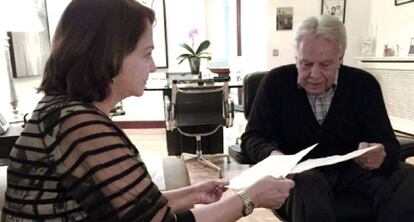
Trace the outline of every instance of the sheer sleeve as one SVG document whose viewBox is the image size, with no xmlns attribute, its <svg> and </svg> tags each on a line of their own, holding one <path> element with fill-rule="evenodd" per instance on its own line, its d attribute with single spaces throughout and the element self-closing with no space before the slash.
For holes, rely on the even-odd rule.
<svg viewBox="0 0 414 222">
<path fill-rule="evenodd" d="M 93 220 L 98 220 L 147 221 L 173 221 L 176 217 L 171 213 L 166 199 L 151 180 L 149 175 L 135 148 L 112 123 L 108 118 L 97 113 L 79 113 L 68 118 L 61 124 L 59 148 L 59 157 L 55 164 L 63 170 L 62 183 L 63 187 L 68 190 L 69 195 L 77 201 Z"/>
</svg>

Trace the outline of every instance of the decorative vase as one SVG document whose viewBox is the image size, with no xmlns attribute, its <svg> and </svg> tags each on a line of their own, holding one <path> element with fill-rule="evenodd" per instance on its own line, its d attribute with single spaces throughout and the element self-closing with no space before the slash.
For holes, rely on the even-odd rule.
<svg viewBox="0 0 414 222">
<path fill-rule="evenodd" d="M 373 37 L 369 37 L 368 35 L 368 37 L 364 39 L 362 47 L 362 55 L 365 56 L 374 56 L 375 54 L 375 39 Z"/>
<path fill-rule="evenodd" d="M 200 72 L 200 58 L 196 57 L 190 57 L 192 58 L 188 58 L 189 63 L 190 67 L 191 74 L 199 74 Z"/>
</svg>

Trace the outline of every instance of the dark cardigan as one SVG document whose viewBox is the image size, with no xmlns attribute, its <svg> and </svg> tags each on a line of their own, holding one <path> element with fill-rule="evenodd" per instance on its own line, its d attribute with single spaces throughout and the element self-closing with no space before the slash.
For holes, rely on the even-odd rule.
<svg viewBox="0 0 414 222">
<path fill-rule="evenodd" d="M 286 154 L 293 154 L 315 143 L 320 144 L 304 159 L 328 156 L 338 154 L 344 154 L 357 149 L 359 142 L 363 141 L 380 143 L 384 144 L 387 155 L 379 171 L 388 171 L 397 166 L 400 149 L 388 117 L 379 84 L 372 75 L 362 70 L 342 65 L 339 71 L 337 88 L 327 115 L 322 125 L 318 124 L 308 100 L 305 90 L 297 86 L 297 77 L 298 73 L 295 65 L 287 65 L 271 70 L 261 83 L 256 96 L 245 132 L 242 137 L 242 149 L 255 161 L 259 161 L 267 157 L 271 151 L 277 149 Z"/>
</svg>

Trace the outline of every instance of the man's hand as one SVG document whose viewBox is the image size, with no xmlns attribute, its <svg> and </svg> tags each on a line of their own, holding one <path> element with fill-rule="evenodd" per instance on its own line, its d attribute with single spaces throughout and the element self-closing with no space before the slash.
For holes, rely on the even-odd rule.
<svg viewBox="0 0 414 222">
<path fill-rule="evenodd" d="M 361 142 L 359 145 L 358 149 L 362 149 L 371 146 L 378 146 L 379 148 L 370 151 L 354 159 L 357 164 L 362 168 L 364 169 L 371 170 L 378 169 L 381 165 L 383 162 L 386 155 L 385 149 L 383 145 L 379 143 L 374 143 Z"/>
<path fill-rule="evenodd" d="M 274 150 L 269 154 L 272 155 L 284 155 L 284 153 L 278 150 Z"/>
<path fill-rule="evenodd" d="M 293 180 L 287 179 L 278 179 L 271 176 L 266 176 L 256 182 L 245 190 L 253 202 L 255 207 L 262 207 L 272 209 L 279 209 L 284 204 L 286 200 L 289 195 L 291 188 L 293 188 L 295 184 Z"/>
</svg>

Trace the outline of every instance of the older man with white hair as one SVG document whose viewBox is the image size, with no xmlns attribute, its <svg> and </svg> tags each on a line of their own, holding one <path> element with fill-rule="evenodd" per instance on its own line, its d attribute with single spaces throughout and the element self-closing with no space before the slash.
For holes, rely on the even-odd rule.
<svg viewBox="0 0 414 222">
<path fill-rule="evenodd" d="M 389 120 L 379 84 L 372 75 L 362 70 L 343 65 L 342 62 L 346 47 L 346 32 L 344 24 L 332 16 L 322 16 L 318 18 L 311 17 L 300 23 L 296 29 L 294 40 L 295 40 L 296 63 L 276 68 L 270 71 L 261 83 L 257 93 L 246 130 L 242 137 L 242 148 L 254 161 L 259 161 L 270 155 L 286 155 L 293 154 L 317 142 L 317 147 L 308 154 L 304 159 L 346 154 L 354 150 L 372 146 L 379 147 L 353 160 L 330 166 L 323 167 L 292 175 L 296 185 L 291 191 L 288 199 L 278 213 L 290 221 L 340 221 L 335 205 L 338 196 L 346 194 L 366 197 L 370 203 L 367 210 L 372 213 L 368 221 L 414 221 L 414 204 L 408 204 L 414 200 L 414 167 L 399 163 L 400 147 Z M 352 208 L 356 203 L 350 202 L 348 207 Z"/>
</svg>

